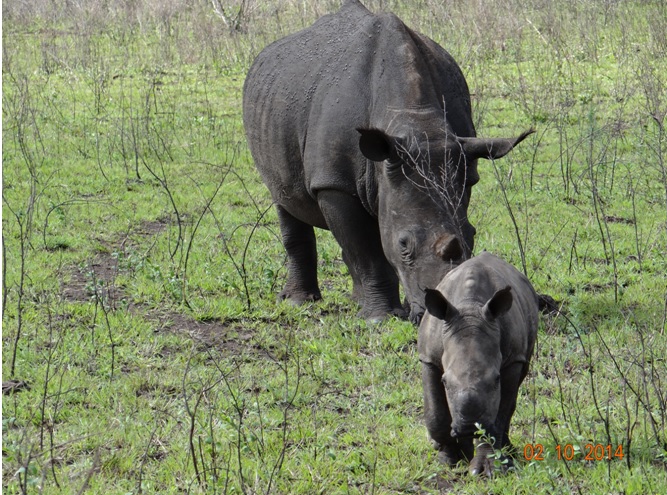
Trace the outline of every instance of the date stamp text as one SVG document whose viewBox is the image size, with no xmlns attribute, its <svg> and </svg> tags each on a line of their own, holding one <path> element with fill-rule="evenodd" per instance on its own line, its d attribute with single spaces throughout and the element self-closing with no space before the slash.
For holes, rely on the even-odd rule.
<svg viewBox="0 0 667 495">
<path fill-rule="evenodd" d="M 557 460 L 564 460 L 569 461 L 577 458 L 581 458 L 586 461 L 621 460 L 624 458 L 623 445 L 599 444 L 595 444 L 589 443 L 584 445 L 583 451 L 579 445 L 568 444 L 562 445 L 558 444 L 554 447 Z M 545 461 L 545 447 L 541 444 L 536 444 L 526 444 L 523 451 L 524 458 L 529 461 Z"/>
</svg>

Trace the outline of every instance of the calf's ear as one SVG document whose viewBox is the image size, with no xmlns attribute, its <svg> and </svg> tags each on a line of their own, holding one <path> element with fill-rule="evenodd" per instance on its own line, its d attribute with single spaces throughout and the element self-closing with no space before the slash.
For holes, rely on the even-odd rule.
<svg viewBox="0 0 667 495">
<path fill-rule="evenodd" d="M 425 289 L 425 305 L 430 314 L 439 319 L 446 321 L 451 319 L 455 311 L 452 305 L 447 300 L 442 293 L 437 290 L 431 289 Z"/>
<path fill-rule="evenodd" d="M 493 295 L 483 308 L 483 315 L 490 320 L 494 320 L 503 314 L 505 314 L 512 307 L 513 298 L 510 285 L 497 291 Z"/>
<path fill-rule="evenodd" d="M 394 152 L 396 139 L 388 135 L 384 131 L 377 129 L 370 129 L 356 128 L 360 135 L 359 147 L 364 157 L 372 161 L 381 162 L 391 157 Z"/>
<path fill-rule="evenodd" d="M 481 158 L 488 159 L 497 159 L 503 157 L 522 141 L 529 135 L 535 132 L 535 129 L 530 129 L 516 138 L 488 138 L 466 137 L 459 137 L 458 140 L 462 147 L 465 155 L 468 160 Z"/>
</svg>

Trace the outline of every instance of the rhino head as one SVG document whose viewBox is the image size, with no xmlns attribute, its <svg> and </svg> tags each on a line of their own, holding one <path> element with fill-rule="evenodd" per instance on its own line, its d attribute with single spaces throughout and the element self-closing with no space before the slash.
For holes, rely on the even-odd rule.
<svg viewBox="0 0 667 495">
<path fill-rule="evenodd" d="M 384 253 L 396 271 L 404 290 L 412 322 L 418 324 L 424 313 L 424 288 L 436 286 L 447 272 L 471 256 L 474 243 L 475 228 L 468 221 L 467 212 L 472 186 L 478 182 L 477 163 L 478 158 L 491 159 L 502 158 L 534 130 L 530 130 L 513 139 L 484 139 L 472 137 L 459 137 L 437 128 L 430 137 L 425 132 L 421 138 L 388 134 L 380 129 L 356 129 L 360 134 L 359 148 L 367 159 L 378 163 L 376 168 L 377 186 L 377 214 Z"/>
<path fill-rule="evenodd" d="M 501 398 L 501 369 L 502 357 L 500 343 L 501 333 L 497 319 L 511 308 L 513 299 L 510 286 L 496 291 L 486 304 L 454 307 L 440 291 L 426 289 L 425 304 L 430 314 L 442 322 L 442 340 L 443 346 L 442 365 L 443 373 L 442 380 L 451 417 L 451 436 L 460 439 L 472 438 L 477 430 L 476 424 L 480 424 L 489 433 L 495 436 L 494 426 Z"/>
</svg>

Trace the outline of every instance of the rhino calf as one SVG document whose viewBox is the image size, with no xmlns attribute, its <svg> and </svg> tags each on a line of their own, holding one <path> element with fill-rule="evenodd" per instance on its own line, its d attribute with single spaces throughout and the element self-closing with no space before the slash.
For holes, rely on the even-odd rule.
<svg viewBox="0 0 667 495">
<path fill-rule="evenodd" d="M 492 473 L 492 462 L 487 456 L 494 451 L 491 445 L 480 443 L 474 456 L 473 441 L 478 423 L 495 442 L 493 448 L 512 447 L 508 435 L 510 421 L 515 409 L 519 385 L 526 376 L 536 337 L 538 320 L 538 297 L 528 279 L 511 265 L 490 253 L 485 252 L 466 261 L 447 274 L 435 289 L 427 289 L 425 297 L 426 313 L 419 328 L 418 349 L 421 363 L 425 406 L 425 424 L 441 461 L 452 465 L 463 459 L 470 460 L 470 474 Z"/>
</svg>

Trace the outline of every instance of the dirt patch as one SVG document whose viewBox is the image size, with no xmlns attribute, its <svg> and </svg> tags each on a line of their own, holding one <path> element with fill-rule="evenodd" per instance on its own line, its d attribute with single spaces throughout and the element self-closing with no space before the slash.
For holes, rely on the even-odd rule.
<svg viewBox="0 0 667 495">
<path fill-rule="evenodd" d="M 123 287 L 115 284 L 119 272 L 117 258 L 109 254 L 99 254 L 89 264 L 72 270 L 69 282 L 62 284 L 62 293 L 65 299 L 71 302 L 87 303 L 97 300 L 102 302 L 112 311 L 121 310 L 145 317 L 148 320 L 156 322 L 157 332 L 168 331 L 189 336 L 206 348 L 213 348 L 233 354 L 248 352 L 269 357 L 271 352 L 253 343 L 254 332 L 239 322 L 209 321 L 199 321 L 183 313 L 158 311 L 139 305 L 134 304 L 124 291 Z"/>
<path fill-rule="evenodd" d="M 446 478 L 439 474 L 438 474 L 436 478 L 436 484 L 437 488 L 441 494 L 446 493 L 452 493 L 454 490 L 457 482 L 461 478 L 456 476 L 449 478 L 451 477 Z"/>
<path fill-rule="evenodd" d="M 65 299 L 72 302 L 87 302 L 97 298 L 108 302 L 110 307 L 115 308 L 115 302 L 120 301 L 124 296 L 122 288 L 116 286 L 115 281 L 118 275 L 118 258 L 110 253 L 99 253 L 87 264 L 75 268 L 70 272 L 71 278 L 67 283 L 62 283 L 62 293 Z"/>
<path fill-rule="evenodd" d="M 111 241 L 100 241 L 104 246 L 105 251 L 97 254 L 87 263 L 74 268 L 70 271 L 71 276 L 70 281 L 62 284 L 62 292 L 66 300 L 73 302 L 87 302 L 95 299 L 102 300 L 112 309 L 117 309 L 117 302 L 121 301 L 125 296 L 123 288 L 116 285 L 116 280 L 121 270 L 118 260 L 126 255 L 128 247 L 136 244 L 130 237 L 130 232 Z M 154 236 L 165 230 L 168 226 L 168 219 L 162 218 L 154 221 L 144 221 L 132 230 L 131 234 L 144 238 Z"/>
<path fill-rule="evenodd" d="M 105 251 L 97 253 L 89 262 L 70 268 L 68 282 L 61 282 L 61 293 L 67 301 L 79 303 L 103 302 L 110 311 L 127 311 L 156 323 L 156 332 L 168 331 L 189 336 L 205 349 L 214 348 L 225 353 L 236 355 L 249 352 L 259 356 L 272 357 L 271 349 L 265 349 L 254 342 L 255 332 L 240 320 L 228 321 L 213 320 L 199 321 L 187 315 L 173 311 L 164 311 L 152 309 L 144 305 L 136 305 L 125 291 L 124 287 L 116 282 L 119 274 L 128 271 L 123 262 L 119 265 L 119 253 L 123 254 L 129 246 L 135 246 L 136 242 L 127 235 L 110 242 L 103 242 Z M 131 235 L 145 238 L 158 235 L 168 227 L 168 219 L 158 219 L 141 223 L 131 231 Z"/>
<path fill-rule="evenodd" d="M 112 254 L 99 252 L 88 264 L 71 269 L 69 282 L 62 284 L 62 293 L 65 299 L 71 302 L 87 303 L 97 301 L 103 302 L 110 311 L 118 310 L 129 311 L 135 315 L 140 315 L 151 321 L 156 321 L 157 331 L 169 331 L 189 336 L 206 348 L 214 348 L 234 355 L 248 352 L 259 355 L 271 356 L 270 350 L 266 350 L 253 343 L 254 332 L 239 321 L 227 322 L 215 320 L 199 321 L 185 314 L 169 311 L 165 312 L 151 309 L 141 305 L 134 304 L 122 286 L 115 284 L 119 274 L 118 257 Z"/>
<path fill-rule="evenodd" d="M 613 223 L 619 223 L 629 225 L 634 225 L 636 220 L 632 219 L 626 218 L 610 215 L 609 215 L 604 218 L 606 222 Z"/>
<path fill-rule="evenodd" d="M 135 233 L 144 236 L 152 236 L 160 233 L 166 229 L 170 225 L 168 217 L 163 217 L 153 221 L 144 221 L 140 223 L 138 227 L 134 231 Z"/>
<path fill-rule="evenodd" d="M 440 472 L 420 483 L 415 483 L 414 491 L 420 495 L 431 494 L 435 489 L 440 494 L 458 493 L 461 483 L 464 483 L 467 476 L 467 469 L 461 464 L 455 468 L 444 467 Z"/>
<path fill-rule="evenodd" d="M 254 342 L 255 332 L 238 321 L 199 321 L 180 313 L 168 312 L 159 315 L 155 315 L 158 325 L 157 331 L 168 331 L 189 336 L 205 349 L 214 348 L 235 355 L 246 353 L 272 358 L 271 349 L 266 349 Z"/>
<path fill-rule="evenodd" d="M 15 380 L 2 381 L 2 395 L 8 395 L 24 390 L 30 390 L 30 386 L 27 381 Z"/>
</svg>

